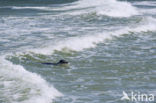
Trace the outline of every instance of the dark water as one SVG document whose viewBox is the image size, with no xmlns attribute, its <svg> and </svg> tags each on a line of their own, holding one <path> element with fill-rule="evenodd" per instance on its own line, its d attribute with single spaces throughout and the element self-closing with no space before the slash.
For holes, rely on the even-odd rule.
<svg viewBox="0 0 156 103">
<path fill-rule="evenodd" d="M 0 0 L 0 61 L 0 103 L 126 103 L 155 103 L 155 100 L 149 101 L 142 101 L 137 98 L 134 102 L 131 97 L 131 93 L 133 92 L 137 95 L 145 94 L 150 95 L 148 94 L 156 95 L 156 69 L 155 71 L 156 63 L 156 1 L 130 0 L 126 1 L 106 0 L 95 1 L 95 0 L 45 0 Z M 61 59 L 66 59 L 70 64 L 67 66 L 51 66 L 41 64 L 44 62 L 56 62 Z M 130 100 L 121 100 L 124 91 L 130 96 Z"/>
</svg>

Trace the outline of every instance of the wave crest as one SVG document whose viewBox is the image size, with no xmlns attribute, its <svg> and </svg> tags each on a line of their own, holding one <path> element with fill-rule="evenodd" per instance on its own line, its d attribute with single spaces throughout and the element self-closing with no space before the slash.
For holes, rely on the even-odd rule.
<svg viewBox="0 0 156 103">
<path fill-rule="evenodd" d="M 1 58 L 0 61 L 1 68 L 0 69 L 1 74 L 0 75 L 0 91 L 2 99 L 3 100 L 8 102 L 9 103 L 51 103 L 54 98 L 58 96 L 62 96 L 63 95 L 59 92 L 53 87 L 48 85 L 47 82 L 38 75 L 37 74 L 26 71 L 23 67 L 19 65 L 15 65 L 8 61 L 3 58 Z"/>
</svg>

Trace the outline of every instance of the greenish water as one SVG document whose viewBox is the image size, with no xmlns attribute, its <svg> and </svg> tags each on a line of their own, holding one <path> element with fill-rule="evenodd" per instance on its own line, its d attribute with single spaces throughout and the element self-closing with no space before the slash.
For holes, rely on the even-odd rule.
<svg viewBox="0 0 156 103">
<path fill-rule="evenodd" d="M 156 46 L 156 17 L 155 13 L 156 5 L 156 1 L 139 1 L 123 2 L 112 0 L 108 1 L 104 0 L 99 1 L 87 0 L 81 0 L 79 1 L 71 1 L 58 3 L 54 1 L 47 4 L 48 0 L 42 4 L 26 3 L 8 6 L 1 5 L 0 10 L 0 53 L 1 57 L 0 64 L 0 102 L 5 103 L 81 103 L 155 103 L 155 101 L 143 101 L 121 100 L 124 90 L 130 96 L 132 91 L 136 93 L 143 93 L 156 95 Z M 44 62 L 56 62 L 61 59 L 65 59 L 69 62 L 69 66 L 51 66 L 40 64 Z"/>
</svg>

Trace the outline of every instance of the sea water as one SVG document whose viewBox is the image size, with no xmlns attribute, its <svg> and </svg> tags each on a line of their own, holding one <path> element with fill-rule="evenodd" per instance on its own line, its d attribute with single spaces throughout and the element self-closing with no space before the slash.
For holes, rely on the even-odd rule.
<svg viewBox="0 0 156 103">
<path fill-rule="evenodd" d="M 128 100 L 121 100 L 124 91 L 130 95 L 131 90 L 135 93 L 147 93 L 147 95 L 151 94 L 156 96 L 156 17 L 156 1 L 132 0 L 125 1 L 109 0 L 13 0 L 0 0 L 0 103 L 123 103 L 127 102 L 131 103 L 132 101 Z M 44 62 L 58 62 L 60 59 L 64 59 L 69 62 L 69 66 L 51 66 L 41 64 Z M 156 99 L 154 101 L 150 101 L 150 103 L 154 103 Z M 133 101 L 139 103 L 143 101 Z"/>
</svg>

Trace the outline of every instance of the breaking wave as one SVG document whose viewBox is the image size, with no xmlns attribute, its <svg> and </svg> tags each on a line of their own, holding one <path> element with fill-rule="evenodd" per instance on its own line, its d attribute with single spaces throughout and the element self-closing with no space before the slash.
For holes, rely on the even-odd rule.
<svg viewBox="0 0 156 103">
<path fill-rule="evenodd" d="M 28 52 L 32 52 L 40 54 L 50 55 L 51 54 L 56 50 L 61 51 L 62 49 L 66 50 L 67 49 L 75 51 L 82 51 L 83 49 L 96 47 L 97 44 L 103 42 L 105 40 L 109 40 L 113 39 L 114 36 L 118 37 L 123 35 L 126 34 L 133 33 L 131 32 L 137 33 L 142 32 L 155 31 L 156 25 L 155 26 L 156 20 L 154 18 L 148 17 L 149 18 L 145 18 L 144 23 L 134 27 L 126 27 L 115 31 L 105 32 L 94 35 L 92 34 L 93 35 L 89 35 L 78 37 L 73 37 L 67 38 L 61 41 L 56 41 L 55 45 L 53 42 L 53 46 L 47 46 L 48 44 L 46 44 L 45 48 L 35 49 L 28 50 Z M 50 44 L 52 43 L 48 43 Z"/>
<path fill-rule="evenodd" d="M 54 7 L 50 6 L 46 7 L 40 6 L 42 7 L 36 6 L 24 6 L 26 7 L 20 6 L 22 7 L 18 6 L 13 6 L 12 9 L 32 9 L 48 11 L 53 11 L 57 10 L 57 11 L 59 10 L 64 11 L 66 12 L 62 14 L 79 15 L 89 13 L 96 13 L 98 15 L 104 15 L 114 17 L 128 17 L 139 14 L 136 8 L 131 5 L 130 3 L 126 2 L 119 1 L 115 0 L 97 0 L 99 1 L 91 0 L 80 0 L 75 2 L 68 4 L 70 5 L 65 5 L 58 7 Z"/>
<path fill-rule="evenodd" d="M 53 98 L 60 96 L 62 96 L 62 94 L 56 90 L 53 86 L 50 85 L 43 79 L 38 75 L 25 70 L 22 66 L 13 64 L 5 59 L 6 58 L 0 58 L 0 66 L 1 64 L 0 73 L 0 95 L 1 93 L 0 100 L 3 101 L 4 101 L 8 103 L 51 103 Z"/>
<path fill-rule="evenodd" d="M 79 11 L 75 11 L 70 14 L 78 14 L 85 13 L 94 12 L 98 15 L 105 15 L 115 17 L 129 17 L 135 15 L 139 14 L 138 13 L 135 7 L 133 7 L 130 3 L 126 2 L 124 2 L 113 0 L 97 0 L 99 1 L 91 0 L 81 0 L 77 2 L 74 5 L 66 7 L 65 9 L 67 10 L 72 9 L 79 9 Z M 86 9 L 85 11 L 81 9 Z"/>
</svg>

